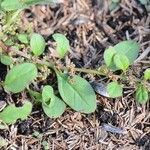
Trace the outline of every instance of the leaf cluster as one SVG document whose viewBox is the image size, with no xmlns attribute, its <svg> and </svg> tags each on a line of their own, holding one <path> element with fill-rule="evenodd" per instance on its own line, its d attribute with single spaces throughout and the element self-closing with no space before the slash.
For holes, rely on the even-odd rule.
<svg viewBox="0 0 150 150">
<path fill-rule="evenodd" d="M 127 77 L 126 73 L 129 69 L 129 66 L 132 65 L 137 58 L 139 54 L 140 46 L 137 42 L 132 40 L 127 40 L 129 41 L 123 41 L 112 47 L 110 47 L 104 51 L 104 59 L 105 63 L 110 70 L 114 72 L 118 70 L 120 70 L 124 72 L 120 75 L 120 79 L 122 80 Z M 146 81 L 150 79 L 150 69 L 146 69 L 143 76 L 143 79 L 140 80 L 140 84 L 138 80 L 137 80 L 135 84 L 136 84 L 136 88 L 135 95 L 137 101 L 142 104 L 146 103 L 149 99 L 148 90 L 145 80 Z M 123 95 L 123 86 L 118 83 L 117 81 L 112 81 L 114 82 L 110 82 L 107 86 L 107 91 L 112 98 L 119 97 Z"/>
<path fill-rule="evenodd" d="M 65 111 L 66 105 L 70 106 L 74 110 L 84 113 L 90 113 L 95 111 L 96 107 L 96 96 L 94 91 L 90 84 L 83 78 L 77 75 L 72 77 L 60 71 L 54 66 L 49 68 L 53 70 L 57 76 L 59 94 L 62 97 L 56 96 L 51 85 L 47 85 L 43 87 L 41 92 L 34 91 L 29 88 L 29 85 L 37 79 L 41 65 L 44 65 L 43 62 L 39 65 L 39 63 L 35 61 L 36 62 L 31 62 L 25 62 L 17 64 L 11 64 L 11 68 L 7 74 L 3 86 L 6 92 L 18 93 L 23 91 L 26 89 L 29 94 L 33 100 L 41 104 L 41 106 L 46 115 L 52 118 L 56 118 L 62 115 Z M 46 43 L 42 35 L 34 33 L 30 37 L 30 42 L 25 34 L 20 34 L 17 36 L 19 41 L 25 44 L 30 43 L 31 56 L 32 55 L 38 59 L 44 52 Z M 17 108 L 12 104 L 5 108 L 0 114 L 0 119 L 7 123 L 14 123 L 18 119 L 23 119 L 26 114 L 26 118 L 30 113 L 25 113 L 26 111 L 31 112 L 31 107 L 25 108 L 27 109 L 21 108 Z M 63 59 L 66 55 L 70 47 L 68 39 L 63 35 L 59 33 L 54 33 L 53 37 L 56 42 L 56 50 L 60 59 Z M 5 61 L 0 61 L 5 64 L 6 64 L 8 58 L 5 58 Z M 11 117 L 10 113 L 14 113 L 14 116 Z M 2 53 L 2 58 L 4 55 Z M 47 62 L 48 64 L 51 62 Z M 17 115 L 19 112 L 19 116 Z M 30 61 L 32 60 L 27 60 Z"/>
</svg>

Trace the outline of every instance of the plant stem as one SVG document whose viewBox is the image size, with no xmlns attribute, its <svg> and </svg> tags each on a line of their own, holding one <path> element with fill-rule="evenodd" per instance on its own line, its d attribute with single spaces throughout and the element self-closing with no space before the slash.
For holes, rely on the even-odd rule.
<svg viewBox="0 0 150 150">
<path fill-rule="evenodd" d="M 44 65 L 51 68 L 51 69 L 55 70 L 55 66 L 54 63 L 46 61 L 42 61 L 38 59 L 37 58 L 36 63 L 38 63 L 40 65 Z"/>
<path fill-rule="evenodd" d="M 83 68 L 73 68 L 73 70 L 77 72 L 81 72 L 86 73 L 100 75 L 104 75 L 102 73 L 96 70 L 89 69 Z"/>
<path fill-rule="evenodd" d="M 98 75 L 102 75 L 104 74 L 99 71 L 90 69 L 82 68 L 72 68 L 73 71 L 77 72 L 81 72 L 86 73 Z M 36 59 L 36 63 L 41 64 L 39 65 L 44 65 L 48 67 L 49 67 L 55 71 L 56 71 L 56 68 L 54 63 L 53 62 L 43 61 L 42 61 L 38 59 Z M 14 48 L 10 47 L 9 49 L 13 52 L 20 56 L 21 56 L 29 60 L 31 60 L 31 57 L 30 56 L 26 54 L 21 51 L 15 50 Z M 8 49 L 6 45 L 5 47 L 5 45 L 1 40 L 0 42 L 0 46 L 4 46 L 2 47 L 5 52 L 7 49 Z M 59 69 L 61 70 L 65 70 L 69 71 L 71 68 L 68 68 L 64 66 Z"/>
<path fill-rule="evenodd" d="M 102 75 L 99 71 L 95 70 L 88 69 L 82 68 L 73 68 L 72 67 L 73 71 L 78 72 L 88 73 L 91 74 Z M 51 62 L 43 61 L 42 61 L 38 59 L 37 62 L 37 63 L 41 65 L 45 65 L 49 67 L 54 70 L 56 70 L 55 64 Z M 67 70 L 67 71 L 71 69 L 69 68 L 68 68 L 64 66 L 59 69 L 63 70 Z"/>
</svg>

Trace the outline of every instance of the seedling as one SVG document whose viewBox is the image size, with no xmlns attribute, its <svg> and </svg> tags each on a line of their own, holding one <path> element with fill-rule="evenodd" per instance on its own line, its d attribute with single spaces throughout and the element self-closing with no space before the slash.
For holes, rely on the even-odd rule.
<svg viewBox="0 0 150 150">
<path fill-rule="evenodd" d="M 124 41 L 119 43 L 113 47 L 109 47 L 109 48 L 105 50 L 104 55 L 104 60 L 108 68 L 113 71 L 122 70 L 123 72 L 119 77 L 120 80 L 124 80 L 124 77 L 125 79 L 127 75 L 126 73 L 129 69 L 129 65 L 132 65 L 137 58 L 138 56 L 140 47 L 138 43 L 134 41 L 130 40 L 128 41 Z M 147 87 L 147 82 L 145 82 L 145 81 L 150 79 L 150 69 L 147 69 L 144 73 L 144 77 L 140 81 L 138 80 L 135 81 L 136 91 L 136 96 L 135 96 L 137 101 L 142 104 L 146 103 L 148 101 L 149 97 L 148 93 L 149 91 Z M 119 85 L 116 81 L 108 84 L 107 89 L 107 91 L 112 98 L 119 97 L 123 95 L 123 89 L 122 85 Z"/>
</svg>

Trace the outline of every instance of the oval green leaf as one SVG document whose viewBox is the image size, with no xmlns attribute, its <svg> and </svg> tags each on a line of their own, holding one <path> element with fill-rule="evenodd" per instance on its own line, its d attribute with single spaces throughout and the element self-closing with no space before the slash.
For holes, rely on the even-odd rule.
<svg viewBox="0 0 150 150">
<path fill-rule="evenodd" d="M 12 1 L 8 0 L 3 0 L 1 4 L 1 7 L 7 11 L 16 10 L 16 9 L 20 9 L 24 8 L 24 6 L 22 2 L 19 1 L 21 0 L 10 0 Z"/>
<path fill-rule="evenodd" d="M 141 85 L 137 88 L 136 93 L 136 99 L 140 104 L 144 104 L 148 101 L 149 97 L 147 88 L 142 85 Z"/>
<path fill-rule="evenodd" d="M 59 73 L 57 71 L 58 87 L 59 91 L 62 98 L 71 108 L 77 111 L 85 113 L 91 113 L 95 111 L 96 107 L 96 96 L 94 91 L 90 84 L 84 79 L 78 76 L 74 76 L 71 80 L 70 78 L 65 76 L 65 74 Z"/>
<path fill-rule="evenodd" d="M 58 54 L 60 58 L 64 58 L 70 48 L 69 41 L 66 37 L 67 36 L 63 36 L 65 35 L 59 33 L 55 33 L 54 35 L 53 33 L 53 37 L 57 44 L 57 48 L 56 49 Z"/>
<path fill-rule="evenodd" d="M 66 106 L 65 104 L 61 99 L 54 95 L 53 89 L 52 87 L 47 85 L 47 86 L 44 87 L 42 93 L 42 107 L 45 113 L 48 117 L 55 118 L 59 117 L 64 113 Z"/>
<path fill-rule="evenodd" d="M 19 9 L 23 9 L 30 6 L 37 4 L 48 4 L 57 3 L 57 0 L 56 2 L 53 0 L 3 0 L 1 4 L 1 7 L 7 11 L 10 11 Z"/>
<path fill-rule="evenodd" d="M 123 41 L 114 46 L 115 49 L 118 54 L 125 55 L 129 60 L 130 64 L 134 64 L 133 63 L 136 59 L 138 56 L 140 48 L 140 46 L 136 41 L 130 40 L 126 40 L 128 41 Z"/>
<path fill-rule="evenodd" d="M 28 44 L 29 40 L 28 42 L 28 35 L 26 34 L 18 34 L 17 37 L 20 42 L 26 44 Z"/>
<path fill-rule="evenodd" d="M 42 100 L 45 104 L 46 103 L 50 102 L 50 99 L 55 97 L 53 89 L 51 86 L 47 85 L 48 86 L 44 86 L 42 93 Z"/>
<path fill-rule="evenodd" d="M 33 33 L 31 37 L 30 44 L 31 50 L 35 56 L 39 56 L 40 55 L 44 52 L 46 44 L 44 39 L 42 35 L 35 33 Z"/>
<path fill-rule="evenodd" d="M 10 70 L 6 76 L 4 84 L 4 87 L 5 89 L 14 93 L 17 93 L 23 91 L 30 83 L 31 82 L 36 78 L 37 74 L 37 69 L 35 65 L 31 63 L 22 63 L 24 64 L 20 64 L 15 66 Z"/>
<path fill-rule="evenodd" d="M 123 94 L 123 90 L 121 85 L 120 85 L 116 82 L 112 82 L 108 84 L 106 90 L 107 88 L 107 91 L 110 97 L 113 98 L 121 97 Z"/>
<path fill-rule="evenodd" d="M 150 68 L 149 68 L 145 70 L 144 74 L 144 78 L 145 80 L 149 80 L 150 78 Z"/>
<path fill-rule="evenodd" d="M 11 65 L 13 62 L 12 58 L 9 56 L 5 55 L 1 55 L 0 58 L 1 63 L 5 65 Z"/>
<path fill-rule="evenodd" d="M 18 118 L 19 119 L 23 120 L 26 119 L 28 117 L 32 110 L 32 103 L 27 101 L 26 101 L 24 105 L 21 107 L 17 107 L 13 104 L 11 104 L 5 108 L 1 113 L 0 111 L 0 120 L 1 120 L 6 123 L 11 124 L 16 122 Z"/>
<path fill-rule="evenodd" d="M 114 57 L 114 62 L 117 68 L 123 70 L 123 71 L 127 70 L 129 66 L 129 62 L 128 58 L 124 55 L 116 54 Z"/>
<path fill-rule="evenodd" d="M 104 59 L 105 63 L 108 67 L 112 65 L 113 63 L 113 57 L 115 56 L 116 52 L 114 48 L 113 47 L 109 47 L 109 48 L 105 50 L 104 55 Z"/>
</svg>

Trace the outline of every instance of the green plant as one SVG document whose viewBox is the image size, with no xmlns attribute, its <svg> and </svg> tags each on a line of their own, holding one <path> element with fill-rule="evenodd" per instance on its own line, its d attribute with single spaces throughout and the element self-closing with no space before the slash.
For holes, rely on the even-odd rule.
<svg viewBox="0 0 150 150">
<path fill-rule="evenodd" d="M 117 80 L 120 80 L 120 82 L 125 81 L 129 82 L 129 80 L 134 81 L 134 82 L 136 89 L 135 94 L 136 92 L 136 99 L 139 103 L 143 104 L 147 102 L 149 98 L 148 92 L 150 91 L 148 88 L 148 82 L 145 82 L 150 79 L 150 69 L 145 70 L 143 77 L 143 79 L 135 79 L 133 75 L 129 76 L 132 77 L 129 79 L 127 73 L 129 69 L 129 66 L 132 65 L 138 56 L 140 47 L 138 43 L 134 41 L 130 40 L 126 41 L 123 41 L 119 43 L 113 47 L 109 47 L 109 48 L 105 50 L 104 55 L 104 60 L 108 68 L 113 72 L 117 71 L 118 70 L 122 70 L 122 72 L 120 76 L 118 76 L 118 79 L 115 79 L 115 81 L 112 82 L 107 85 L 107 91 L 110 97 L 115 98 L 115 97 L 119 97 L 123 95 L 123 86 L 118 84 L 116 81 Z"/>
<path fill-rule="evenodd" d="M 56 65 L 48 60 L 40 60 L 39 57 L 45 50 L 45 41 L 43 37 L 39 34 L 33 33 L 30 39 L 30 53 L 28 56 L 24 54 L 20 51 L 16 50 L 16 53 L 26 58 L 26 62 L 20 62 L 13 64 L 11 62 L 10 70 L 7 74 L 5 80 L 3 84 L 4 89 L 9 92 L 16 93 L 22 92 L 26 89 L 30 94 L 32 99 L 37 103 L 41 105 L 46 115 L 52 118 L 56 118 L 62 115 L 65 110 L 67 104 L 73 109 L 85 113 L 90 113 L 95 111 L 96 107 L 96 97 L 93 89 L 89 83 L 83 78 L 79 76 L 70 77 L 69 75 L 62 72 L 64 70 L 69 71 L 69 68 L 64 67 L 59 70 Z M 45 67 L 50 70 L 52 70 L 57 74 L 58 86 L 59 91 L 62 98 L 60 98 L 54 94 L 53 88 L 49 85 L 44 86 L 41 92 L 38 92 L 30 89 L 29 86 L 38 76 L 38 71 L 41 67 Z M 14 123 L 18 119 L 25 119 L 24 115 L 30 115 L 27 113 L 25 113 L 26 109 L 22 108 L 17 108 L 12 104 L 5 108 L 0 114 L 0 119 L 7 123 Z M 52 35 L 56 42 L 57 47 L 56 49 L 59 57 L 62 59 L 65 57 L 69 49 L 69 42 L 67 38 L 59 33 Z M 27 45 L 27 36 L 23 34 L 23 38 L 22 39 L 22 33 L 18 40 Z M 10 117 L 6 116 L 9 115 L 14 112 L 14 116 Z M 20 111 L 19 116 L 16 114 Z M 31 56 L 33 52 L 33 60 Z"/>
<path fill-rule="evenodd" d="M 128 69 L 129 65 L 132 65 L 134 61 L 138 56 L 140 47 L 138 43 L 134 41 L 130 40 L 126 41 L 123 41 L 117 44 L 113 47 L 109 47 L 109 48 L 105 50 L 104 55 L 104 60 L 106 64 L 111 70 L 116 71 L 114 70 L 118 70 L 120 69 L 126 71 L 124 70 Z"/>
<path fill-rule="evenodd" d="M 59 65 L 57 63 L 53 62 L 47 57 L 41 57 L 44 53 L 46 47 L 46 43 L 44 37 L 37 33 L 30 33 L 30 35 L 26 33 L 19 33 L 11 36 L 12 38 L 11 40 L 7 38 L 3 41 L 0 41 L 0 45 L 1 49 L 0 57 L 1 63 L 9 66 L 9 70 L 6 76 L 5 81 L 1 84 L 7 92 L 18 93 L 24 91 L 29 93 L 33 103 L 26 101 L 22 107 L 17 107 L 13 104 L 11 104 L 5 108 L 0 114 L 0 119 L 4 122 L 9 124 L 13 123 L 19 119 L 23 120 L 27 118 L 30 113 L 32 109 L 33 104 L 37 105 L 41 105 L 45 114 L 52 118 L 56 118 L 62 115 L 65 111 L 66 105 L 70 106 L 73 110 L 78 111 L 84 113 L 93 113 L 96 109 L 96 96 L 94 91 L 92 87 L 87 80 L 83 78 L 79 75 L 75 75 L 71 76 L 69 73 L 70 71 L 75 72 L 80 72 L 106 76 L 108 80 L 108 84 L 106 88 L 109 97 L 114 98 L 123 96 L 123 89 L 125 81 L 130 83 L 129 76 L 133 81 L 135 86 L 136 94 L 136 98 L 139 103 L 143 104 L 147 102 L 149 89 L 147 80 L 150 80 L 150 69 L 146 70 L 142 79 L 138 79 L 131 75 L 128 75 L 130 68 L 129 68 L 134 62 L 138 56 L 140 47 L 138 43 L 132 40 L 123 41 L 119 43 L 112 47 L 107 48 L 104 53 L 104 60 L 105 64 L 99 68 L 94 70 L 82 68 L 68 67 L 64 66 L 63 64 Z M 64 59 L 69 52 L 70 47 L 69 42 L 66 36 L 58 33 L 51 35 L 56 43 L 56 52 L 58 55 L 58 59 L 60 60 Z M 33 4 L 39 4 L 42 0 L 30 0 L 22 1 L 16 0 L 12 2 L 6 0 L 2 0 L 1 7 L 6 11 L 13 11 L 18 9 L 22 9 L 29 6 Z M 55 73 L 57 77 L 58 91 L 54 91 L 52 85 L 48 85 L 42 86 L 42 88 L 37 90 L 34 86 L 35 83 L 41 76 L 47 78 L 50 72 Z M 2 36 L 6 36 L 7 31 L 6 29 L 13 24 L 12 20 L 8 21 L 10 22 L 6 22 L 7 26 L 3 30 Z M 14 56 L 8 51 L 13 49 L 14 53 L 19 57 L 14 60 Z M 26 52 L 21 51 L 22 47 L 27 49 L 30 51 Z M 122 74 L 117 75 L 114 73 L 119 70 Z M 46 0 L 41 2 L 48 2 L 50 1 Z M 13 15 L 19 15 L 18 12 Z"/>
</svg>

